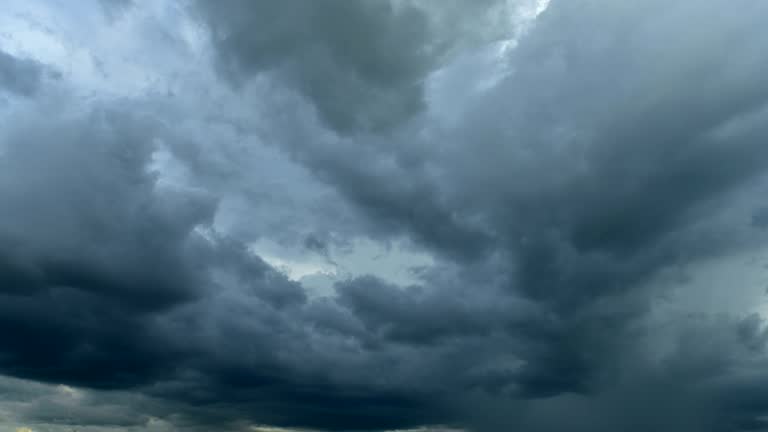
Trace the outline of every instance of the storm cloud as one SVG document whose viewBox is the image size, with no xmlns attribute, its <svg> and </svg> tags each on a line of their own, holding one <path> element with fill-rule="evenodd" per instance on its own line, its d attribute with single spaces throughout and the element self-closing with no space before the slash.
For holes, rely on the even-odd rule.
<svg viewBox="0 0 768 432">
<path fill-rule="evenodd" d="M 293 0 L 289 1 L 95 1 L 73 7 L 43 1 L 10 3 L 0 25 L 7 29 L 0 37 L 0 205 L 0 432 L 24 426 L 47 431 L 219 430 L 428 431 L 768 431 L 768 412 L 765 193 L 768 189 L 768 56 L 767 3 L 749 0 L 737 6 L 724 0 L 572 1 Z"/>
<path fill-rule="evenodd" d="M 41 84 L 41 82 L 48 71 L 41 63 L 31 59 L 19 58 L 8 53 L 0 50 L 0 89 L 12 94 L 29 97 L 36 93 Z"/>
</svg>

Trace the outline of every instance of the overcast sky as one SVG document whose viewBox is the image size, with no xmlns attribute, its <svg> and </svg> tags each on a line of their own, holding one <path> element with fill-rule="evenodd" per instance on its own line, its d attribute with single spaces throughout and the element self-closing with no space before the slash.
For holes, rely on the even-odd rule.
<svg viewBox="0 0 768 432">
<path fill-rule="evenodd" d="M 3 0 L 0 6 L 0 432 L 287 432 L 291 431 L 552 432 L 768 432 L 768 25 L 768 2 L 761 0 L 96 0 Z"/>
</svg>

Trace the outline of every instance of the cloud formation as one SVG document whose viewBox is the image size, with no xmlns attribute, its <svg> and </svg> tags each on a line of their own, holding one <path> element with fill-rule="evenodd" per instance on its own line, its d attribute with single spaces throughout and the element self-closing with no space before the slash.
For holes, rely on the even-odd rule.
<svg viewBox="0 0 768 432">
<path fill-rule="evenodd" d="M 34 95 L 38 90 L 45 75 L 46 69 L 43 65 L 36 61 L 31 59 L 19 58 L 1 50 L 0 51 L 0 89 L 4 90 L 12 94 L 29 97 Z"/>
<path fill-rule="evenodd" d="M 247 430 L 277 428 L 338 431 L 360 430 L 577 431 L 750 431 L 767 429 L 766 334 L 764 299 L 768 89 L 764 79 L 768 34 L 761 22 L 768 5 L 751 0 L 737 8 L 723 0 L 653 0 L 633 4 L 604 1 L 399 1 L 165 2 L 94 2 L 85 16 L 104 37 L 92 41 L 62 6 L 41 1 L 38 9 L 2 18 L 16 26 L 25 57 L 0 52 L 0 88 L 16 99 L 0 109 L 0 364 L 0 417 L 9 422 L 56 431 L 75 426 L 97 430 Z M 114 47 L 129 53 L 148 51 L 153 61 L 125 60 Z M 45 79 L 51 70 L 63 70 L 59 80 Z M 46 28 L 46 13 L 62 17 Z M 27 14 L 42 22 L 13 21 Z"/>
</svg>

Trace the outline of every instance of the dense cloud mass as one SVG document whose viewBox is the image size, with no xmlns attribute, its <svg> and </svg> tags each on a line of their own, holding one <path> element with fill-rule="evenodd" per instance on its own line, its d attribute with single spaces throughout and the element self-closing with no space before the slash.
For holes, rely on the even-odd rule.
<svg viewBox="0 0 768 432">
<path fill-rule="evenodd" d="M 768 2 L 711 0 L 484 0 L 96 1 L 66 6 L 57 1 L 11 1 L 0 14 L 0 96 L 0 431 L 183 431 L 585 431 L 768 431 L 768 309 L 765 297 L 768 230 L 768 83 L 765 79 Z"/>
<path fill-rule="evenodd" d="M 46 68 L 37 61 L 23 58 L 19 58 L 0 50 L 0 89 L 6 92 L 23 96 L 32 96 L 38 89 L 43 78 L 44 74 Z"/>
<path fill-rule="evenodd" d="M 218 69 L 225 78 L 240 86 L 254 74 L 270 73 L 310 101 L 321 119 L 331 127 L 343 133 L 361 130 L 377 130 L 393 128 L 424 108 L 424 82 L 430 72 L 439 67 L 459 36 L 444 28 L 454 15 L 465 14 L 483 22 L 482 18 L 499 10 L 494 0 L 482 0 L 475 6 L 450 1 L 440 5 L 430 2 L 396 2 L 369 0 L 351 2 L 342 0 L 269 2 L 229 1 L 214 3 L 202 1 L 197 2 L 211 29 Z M 430 9 L 443 9 L 443 14 L 429 16 Z"/>
</svg>

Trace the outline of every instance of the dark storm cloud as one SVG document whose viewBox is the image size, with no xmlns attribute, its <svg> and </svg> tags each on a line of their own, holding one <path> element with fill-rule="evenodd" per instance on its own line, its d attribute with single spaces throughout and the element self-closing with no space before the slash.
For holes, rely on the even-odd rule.
<svg viewBox="0 0 768 432">
<path fill-rule="evenodd" d="M 8 217 L 0 225 L 0 234 L 14 257 L 7 265 L 17 277 L 38 280 L 37 286 L 58 287 L 75 286 L 85 291 L 120 300 L 126 306 L 142 309 L 161 308 L 193 295 L 188 286 L 196 271 L 187 264 L 188 254 L 195 254 L 195 246 L 188 233 L 197 224 L 211 217 L 216 204 L 206 196 L 156 197 L 154 181 L 146 166 L 153 150 L 152 125 L 124 114 L 106 109 L 70 119 L 57 119 L 53 111 L 51 120 L 42 128 L 35 119 L 17 117 L 18 124 L 4 133 L 3 142 L 6 148 L 2 160 L 2 184 L 0 191 Z M 35 291 L 22 292 L 20 286 L 6 285 L 11 291 L 24 295 L 34 295 Z"/>
<path fill-rule="evenodd" d="M 104 12 L 108 19 L 113 20 L 117 19 L 134 5 L 133 0 L 98 0 Z"/>
<path fill-rule="evenodd" d="M 152 126 L 118 111 L 98 110 L 89 115 L 60 116 L 52 111 L 44 126 L 38 120 L 19 115 L 16 126 L 4 132 L 0 199 L 6 216 L 0 226 L 3 255 L 2 313 L 4 354 L 0 364 L 6 374 L 103 387 L 135 386 L 162 368 L 156 361 L 167 356 L 143 319 L 146 314 L 195 297 L 202 274 L 192 266 L 197 248 L 189 230 L 210 216 L 213 205 L 204 197 L 157 197 L 152 180 L 144 166 L 151 154 Z"/>
<path fill-rule="evenodd" d="M 372 239 L 392 240 L 404 235 L 433 256 L 435 264 L 416 273 L 407 287 L 370 275 L 339 281 L 332 297 L 314 297 L 249 249 L 260 233 L 220 231 L 216 222 L 222 208 L 214 192 L 226 188 L 228 177 L 246 151 L 215 165 L 209 159 L 231 149 L 210 131 L 185 138 L 181 127 L 144 105 L 121 101 L 85 109 L 43 104 L 10 118 L 0 145 L 0 374 L 106 390 L 127 390 L 159 400 L 82 404 L 80 424 L 135 425 L 120 404 L 206 430 L 261 424 L 335 430 L 382 430 L 443 423 L 483 431 L 738 431 L 763 429 L 766 410 L 766 325 L 759 317 L 679 313 L 671 299 L 669 275 L 705 259 L 720 259 L 763 243 L 762 218 L 763 198 L 752 192 L 765 186 L 767 112 L 765 3 L 753 0 L 737 7 L 723 0 L 655 0 L 633 4 L 604 1 L 554 1 L 513 50 L 504 51 L 505 73 L 457 103 L 455 121 L 444 121 L 442 107 L 429 105 L 428 87 L 458 36 L 444 36 L 430 2 L 199 2 L 197 11 L 211 29 L 217 72 L 239 87 L 259 75 L 302 97 L 270 111 L 272 99 L 264 99 L 266 139 L 337 192 Z M 26 416 L 50 422 L 64 408 L 54 401 L 27 406 Z M 328 237 L 311 233 L 301 237 L 300 247 L 331 257 Z M 173 166 L 162 166 L 161 153 L 193 175 L 192 188 L 173 185 Z M 258 210 L 268 213 L 275 201 L 264 200 Z M 253 201 L 269 194 L 254 188 Z"/>
<path fill-rule="evenodd" d="M 510 350 L 520 365 L 505 374 L 512 395 L 524 399 L 575 393 L 589 397 L 611 390 L 626 361 L 627 341 L 640 329 L 657 293 L 647 288 L 650 276 L 698 257 L 715 256 L 737 246 L 742 239 L 719 240 L 716 233 L 743 226 L 743 221 L 719 217 L 738 198 L 741 187 L 759 179 L 768 164 L 762 110 L 768 99 L 761 73 L 767 65 L 761 52 L 767 38 L 756 18 L 767 11 L 758 1 L 736 9 L 721 1 L 694 2 L 676 1 L 632 5 L 601 2 L 554 2 L 509 58 L 512 73 L 467 107 L 458 127 L 433 131 L 426 125 L 427 141 L 406 128 L 383 139 L 362 135 L 344 139 L 292 132 L 283 140 L 291 153 L 340 191 L 382 229 L 409 234 L 429 248 L 471 266 L 466 258 L 497 255 L 508 264 L 492 270 L 509 274 L 506 296 L 520 295 L 539 304 L 549 318 L 509 324 L 473 304 L 442 308 L 441 299 L 426 297 L 419 288 L 402 290 L 369 278 L 339 285 L 340 303 L 360 319 L 379 350 L 382 338 L 393 344 L 421 346 L 495 332 L 510 335 Z M 694 429 L 688 415 L 654 424 L 660 430 Z M 265 49 L 245 44 L 235 62 L 247 62 Z M 716 33 L 695 27 L 682 32 L 685 22 L 711 22 L 716 19 Z M 487 290 L 487 282 L 465 279 L 479 291 Z M 218 45 L 221 56 L 233 55 L 232 45 Z M 663 372 L 661 381 L 678 379 L 676 370 Z M 693 387 L 702 377 L 679 377 Z M 732 415 L 725 406 L 718 421 L 724 421 Z M 317 95 L 310 98 L 317 107 L 323 106 Z M 330 104 L 344 99 L 329 94 Z M 292 83 L 301 93 L 303 84 Z"/>
<path fill-rule="evenodd" d="M 367 0 L 352 2 L 341 0 L 322 1 L 294 0 L 282 2 L 260 2 L 229 0 L 215 3 L 198 1 L 203 16 L 210 25 L 217 54 L 217 67 L 226 78 L 241 86 L 251 77 L 263 73 L 271 73 L 311 101 L 323 121 L 341 133 L 390 129 L 422 110 L 424 106 L 423 83 L 428 73 L 438 67 L 454 41 L 452 33 L 444 33 L 416 3 Z M 460 22 L 454 15 L 470 15 L 478 10 L 485 11 L 496 1 L 483 1 L 475 8 L 453 2 L 442 4 L 434 9 L 445 9 L 443 21 Z"/>
<path fill-rule="evenodd" d="M 56 74 L 52 74 L 46 66 L 32 59 L 19 58 L 4 51 L 0 50 L 0 90 L 4 90 L 13 94 L 29 97 L 35 94 L 38 90 L 44 78 L 49 75 L 56 76 Z"/>
<path fill-rule="evenodd" d="M 267 76 L 304 96 L 316 109 L 320 120 L 342 135 L 365 136 L 363 144 L 359 138 L 333 140 L 326 131 L 307 131 L 292 124 L 301 121 L 303 107 L 281 104 L 268 118 L 276 130 L 274 140 L 350 200 L 362 204 L 359 208 L 377 222 L 368 228 L 372 232 L 406 232 L 451 254 L 477 257 L 489 240 L 480 228 L 461 218 L 439 201 L 442 191 L 421 171 L 430 155 L 425 153 L 410 131 L 393 139 L 369 136 L 370 132 L 389 132 L 423 110 L 425 105 L 425 81 L 462 44 L 501 37 L 499 27 L 509 32 L 509 25 L 502 26 L 487 17 L 506 12 L 498 1 L 488 0 L 473 3 L 451 2 L 328 1 L 322 3 L 299 0 L 282 3 L 227 1 L 216 5 L 200 2 L 200 12 L 211 30 L 216 56 L 215 67 L 229 80 L 241 85 L 258 76 Z M 291 112 L 288 116 L 280 114 L 283 110 Z"/>
<path fill-rule="evenodd" d="M 768 208 L 763 207 L 755 210 L 752 215 L 751 219 L 751 223 L 754 227 L 762 229 L 768 227 Z"/>
<path fill-rule="evenodd" d="M 451 282 L 446 278 L 425 286 L 418 285 L 402 288 L 368 275 L 338 284 L 339 303 L 361 318 L 362 324 L 381 339 L 418 345 L 439 344 L 443 338 L 460 338 L 470 336 L 481 336 L 511 328 L 517 323 L 528 321 L 534 317 L 536 310 L 532 305 L 522 301 L 500 297 L 498 292 L 481 293 L 468 292 L 462 287 L 454 286 L 458 281 Z"/>
<path fill-rule="evenodd" d="M 610 369 L 618 363 L 637 318 L 646 313 L 651 293 L 637 291 L 639 284 L 657 271 L 696 256 L 719 253 L 723 245 L 703 241 L 722 205 L 734 202 L 726 197 L 766 169 L 765 128 L 747 115 L 763 116 L 761 109 L 768 100 L 758 71 L 766 65 L 759 51 L 767 36 L 759 32 L 751 14 L 716 1 L 694 6 L 691 2 L 649 3 L 637 6 L 556 2 L 537 22 L 536 27 L 513 55 L 514 74 L 495 89 L 499 95 L 517 95 L 517 100 L 499 100 L 471 114 L 466 126 L 481 137 L 481 150 L 469 153 L 458 146 L 453 167 L 469 174 L 481 167 L 497 188 L 482 192 L 485 181 L 450 184 L 468 200 L 484 199 L 480 203 L 499 234 L 516 251 L 518 270 L 517 289 L 553 309 L 558 325 L 532 339 L 533 350 L 521 376 L 524 389 L 532 395 L 552 395 L 563 391 L 591 394 L 613 385 Z M 686 19 L 705 20 L 718 10 L 718 37 L 696 31 L 678 35 L 678 23 Z M 749 3 L 755 14 L 765 5 Z M 606 39 L 607 34 L 622 34 L 626 37 Z M 506 185 L 503 173 L 513 173 Z"/>
<path fill-rule="evenodd" d="M 333 0 L 321 3 L 301 0 L 275 3 L 239 1 L 215 3 L 199 2 L 211 24 L 214 40 L 219 54 L 222 73 L 239 83 L 252 74 L 274 70 L 314 103 L 322 119 L 342 131 L 385 127 L 396 124 L 422 108 L 421 81 L 432 66 L 440 47 L 431 47 L 425 18 L 417 9 L 410 7 L 396 8 L 388 2 L 365 1 L 351 2 Z"/>
<path fill-rule="evenodd" d="M 107 106 L 64 113 L 54 103 L 15 115 L 13 126 L 4 132 L 0 197 L 6 217 L 0 225 L 2 244 L 1 341 L 0 372 L 11 376 L 106 390 L 130 389 L 186 404 L 176 408 L 193 425 L 237 425 L 239 421 L 340 429 L 416 425 L 440 421 L 430 398 L 372 381 L 366 364 L 381 362 L 369 353 L 355 353 L 354 343 L 343 333 L 314 332 L 315 322 L 303 288 L 255 256 L 241 243 L 211 230 L 212 219 L 217 203 L 206 194 L 166 186 L 152 168 L 156 153 L 173 137 L 162 124 L 142 114 L 141 106 Z M 131 415 L 101 406 L 73 410 L 80 424 L 124 424 Z M 53 421 L 65 408 L 49 405 L 27 414 L 40 422 Z M 360 372 L 351 378 L 339 366 L 346 363 Z"/>
</svg>

